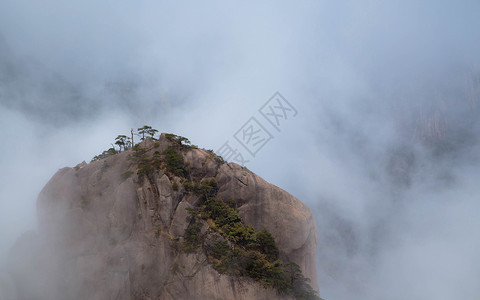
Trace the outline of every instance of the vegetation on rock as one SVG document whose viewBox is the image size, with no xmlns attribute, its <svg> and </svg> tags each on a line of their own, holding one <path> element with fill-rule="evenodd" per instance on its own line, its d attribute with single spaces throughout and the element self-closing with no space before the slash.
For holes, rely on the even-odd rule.
<svg viewBox="0 0 480 300">
<path fill-rule="evenodd" d="M 129 178 L 134 172 L 132 171 L 127 171 L 125 172 L 121 174 L 120 173 L 120 178 L 122 182 Z"/>
<path fill-rule="evenodd" d="M 180 153 L 177 152 L 173 146 L 168 146 L 166 150 L 161 154 L 165 156 L 165 167 L 167 171 L 177 176 L 184 177 L 187 175 L 187 171 L 185 165 L 183 157 Z"/>
<path fill-rule="evenodd" d="M 170 141 L 173 142 L 179 146 L 182 150 L 193 149 L 198 149 L 198 146 L 194 145 L 192 145 L 188 138 L 187 138 L 173 134 L 166 134 L 166 138 Z"/>
<path fill-rule="evenodd" d="M 116 149 L 112 147 L 107 150 L 103 151 L 102 153 L 98 155 L 93 157 L 91 161 L 92 162 L 103 159 L 116 154 L 120 152 L 116 150 Z"/>
<path fill-rule="evenodd" d="M 214 268 L 220 273 L 236 276 L 247 276 L 265 285 L 276 288 L 279 292 L 293 295 L 297 299 L 320 299 L 308 283 L 308 279 L 303 276 L 299 266 L 292 262 L 284 263 L 278 259 L 279 251 L 275 243 L 274 237 L 265 229 L 257 232 L 252 226 L 244 224 L 233 205 L 225 203 L 222 199 L 216 196 L 218 190 L 217 183 L 213 177 L 199 182 L 182 181 L 187 191 L 195 193 L 201 197 L 201 206 L 195 209 L 189 209 L 189 225 L 185 230 L 183 250 L 187 252 L 191 252 L 202 247 Z M 205 234 L 201 235 L 202 219 L 210 225 Z"/>
<path fill-rule="evenodd" d="M 96 156 L 91 160 L 92 162 L 98 160 L 106 158 L 110 156 L 121 152 L 124 151 L 134 148 L 139 145 L 134 143 L 134 135 L 139 136 L 141 141 L 145 140 L 145 136 L 150 136 L 153 140 L 155 135 L 159 131 L 149 126 L 145 125 L 144 127 L 138 128 L 136 134 L 132 128 L 131 131 L 131 136 L 123 135 L 118 135 L 115 139 L 114 145 L 112 143 L 112 147 L 107 150 L 102 152 L 101 154 Z M 118 151 L 115 146 L 118 146 Z"/>
</svg>

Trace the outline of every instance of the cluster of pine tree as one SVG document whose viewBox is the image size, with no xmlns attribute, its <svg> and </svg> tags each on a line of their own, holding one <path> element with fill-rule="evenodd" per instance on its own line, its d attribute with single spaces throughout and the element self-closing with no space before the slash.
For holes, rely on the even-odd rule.
<svg viewBox="0 0 480 300">
<path fill-rule="evenodd" d="M 130 136 L 124 135 L 119 135 L 115 138 L 115 142 L 110 149 L 104 151 L 100 154 L 94 157 L 91 161 L 99 160 L 126 150 L 131 149 L 136 145 L 134 137 L 138 137 L 141 143 L 146 137 L 150 137 L 155 140 L 155 136 L 158 132 L 158 130 L 151 127 L 152 126 L 145 125 L 137 130 L 131 129 Z M 118 151 L 116 147 L 116 146 L 118 146 Z"/>
</svg>

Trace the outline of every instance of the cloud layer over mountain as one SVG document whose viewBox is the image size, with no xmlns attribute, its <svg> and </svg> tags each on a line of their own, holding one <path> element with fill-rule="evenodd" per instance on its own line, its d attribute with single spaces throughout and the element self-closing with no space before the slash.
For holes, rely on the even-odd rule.
<svg viewBox="0 0 480 300">
<path fill-rule="evenodd" d="M 7 251 L 21 232 L 35 228 L 35 202 L 37 194 L 55 171 L 65 165 L 72 166 L 105 150 L 117 135 L 148 123 L 159 130 L 187 136 L 195 144 L 216 150 L 227 140 L 234 142 L 233 134 L 253 115 L 275 136 L 247 165 L 250 169 L 304 201 L 316 214 L 319 236 L 319 282 L 322 298 L 334 299 L 477 299 L 480 264 L 477 258 L 480 242 L 477 232 L 479 150 L 480 60 L 479 5 L 476 1 L 421 3 L 410 1 L 378 1 L 330 3 L 326 1 L 244 3 L 240 5 L 233 2 L 171 3 L 164 1 L 112 2 L 84 1 L 76 3 L 50 0 L 38 4 L 23 0 L 0 2 L 0 127 L 3 131 L 0 153 L 0 262 L 4 261 Z M 277 90 L 298 110 L 298 115 L 282 123 L 278 132 L 257 111 Z"/>
</svg>

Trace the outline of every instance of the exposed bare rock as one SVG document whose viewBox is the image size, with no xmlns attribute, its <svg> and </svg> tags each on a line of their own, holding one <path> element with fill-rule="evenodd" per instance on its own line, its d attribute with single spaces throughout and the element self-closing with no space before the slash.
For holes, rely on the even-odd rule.
<svg viewBox="0 0 480 300">
<path fill-rule="evenodd" d="M 183 179 L 159 167 L 147 176 L 138 176 L 139 166 L 132 158 L 134 152 L 130 150 L 88 164 L 83 163 L 74 168 L 63 168 L 56 173 L 41 192 L 37 202 L 39 229 L 38 233 L 22 237 L 12 251 L 10 267 L 14 289 L 11 294 L 18 294 L 18 299 L 242 299 L 294 299 L 245 276 L 232 276 L 218 273 L 209 262 L 206 253 L 200 250 L 189 253 L 179 251 L 178 247 L 189 224 L 189 214 L 187 209 L 199 206 L 200 197 L 187 191 Z M 279 259 L 297 263 L 306 277 L 310 278 L 312 287 L 318 290 L 315 265 L 316 231 L 312 213 L 304 204 L 283 190 L 265 181 L 250 171 L 238 165 L 223 163 L 211 152 L 200 149 L 183 149 L 182 154 L 190 175 L 199 178 L 215 177 L 218 184 L 218 196 L 225 200 L 233 200 L 243 222 L 251 225 L 258 231 L 265 229 L 272 233 L 280 252 Z M 140 144 L 151 158 L 158 155 L 174 143 L 163 133 L 159 141 L 148 139 Z M 203 220 L 202 235 L 209 229 L 210 223 Z"/>
</svg>

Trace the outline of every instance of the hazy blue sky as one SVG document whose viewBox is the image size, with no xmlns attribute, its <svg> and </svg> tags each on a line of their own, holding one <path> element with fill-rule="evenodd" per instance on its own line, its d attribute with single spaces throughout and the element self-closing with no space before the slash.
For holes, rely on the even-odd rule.
<svg viewBox="0 0 480 300">
<path fill-rule="evenodd" d="M 252 116 L 262 119 L 257 110 L 278 90 L 298 111 L 298 115 L 281 125 L 281 133 L 264 123 L 275 136 L 248 165 L 251 170 L 296 196 L 315 212 L 318 228 L 318 267 L 321 295 L 327 299 L 477 299 L 480 295 L 480 267 L 479 204 L 478 106 L 480 102 L 480 3 L 476 1 L 387 1 L 264 1 L 260 2 L 206 1 L 200 3 L 156 1 L 53 1 L 0 0 L 0 127 L 2 131 L 0 153 L 0 261 L 4 261 L 9 248 L 19 234 L 35 227 L 35 200 L 40 190 L 59 168 L 75 165 L 107 149 L 117 135 L 148 123 L 159 130 L 187 136 L 195 145 L 216 150 Z M 419 137 L 423 121 L 436 119 L 447 128 L 441 145 L 424 143 Z"/>
</svg>

